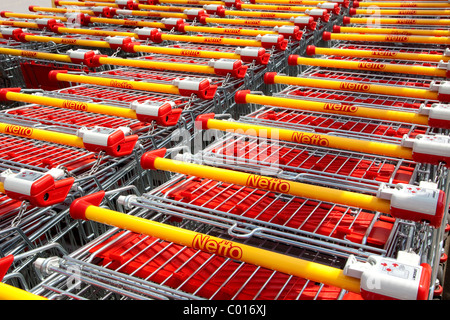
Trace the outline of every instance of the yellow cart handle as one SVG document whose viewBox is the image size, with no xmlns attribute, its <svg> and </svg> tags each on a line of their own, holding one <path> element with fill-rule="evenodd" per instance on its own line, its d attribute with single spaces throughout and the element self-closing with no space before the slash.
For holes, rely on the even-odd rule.
<svg viewBox="0 0 450 320">
<path fill-rule="evenodd" d="M 413 18 L 409 19 L 403 18 L 381 18 L 377 17 L 371 18 L 365 18 L 343 17 L 343 25 L 352 24 L 359 24 L 372 25 L 376 24 L 385 25 L 413 25 L 436 26 L 446 26 L 450 25 L 450 19 L 417 19 Z"/>
<path fill-rule="evenodd" d="M 10 18 L 29 19 L 57 19 L 63 21 L 61 22 L 66 22 L 67 18 L 62 16 L 46 15 L 27 14 L 25 13 L 16 13 L 8 11 L 2 11 L 1 13 L 1 17 L 6 18 Z"/>
<path fill-rule="evenodd" d="M 393 217 L 417 221 L 429 221 L 433 227 L 440 227 L 445 210 L 446 196 L 443 191 L 436 189 L 429 189 L 408 185 L 396 189 L 391 193 L 386 193 L 381 188 L 379 196 L 375 196 L 324 187 L 271 177 L 253 174 L 232 170 L 179 161 L 165 158 L 166 148 L 147 152 L 141 158 L 141 165 L 143 169 L 160 170 L 219 181 L 257 189 L 327 202 L 389 214 Z M 424 197 L 434 201 L 436 210 L 430 210 L 421 208 L 405 209 L 412 201 L 421 201 Z M 399 194 L 402 200 L 397 202 Z"/>
<path fill-rule="evenodd" d="M 132 90 L 138 90 L 156 92 L 186 96 L 190 96 L 193 94 L 202 99 L 209 100 L 213 99 L 217 90 L 217 85 L 212 85 L 209 79 L 203 79 L 197 80 L 185 79 L 177 80 L 178 85 L 174 84 L 166 84 L 152 83 L 140 81 L 134 81 L 114 79 L 89 76 L 68 74 L 67 71 L 62 71 L 56 70 L 49 73 L 49 79 L 56 82 L 59 81 L 81 83 L 112 87 L 122 88 Z"/>
<path fill-rule="evenodd" d="M 316 5 L 321 3 L 325 3 L 323 1 L 307 0 L 250 0 L 251 5 L 252 4 L 274 4 L 293 5 Z M 348 1 L 347 4 L 348 6 Z"/>
<path fill-rule="evenodd" d="M 450 10 L 412 10 L 407 8 L 403 10 L 387 9 L 359 9 L 351 8 L 349 12 L 350 16 L 357 15 L 390 15 L 388 16 L 394 15 L 398 15 L 403 16 L 401 15 L 414 16 L 450 16 Z"/>
<path fill-rule="evenodd" d="M 397 59 L 402 60 L 425 61 L 429 61 L 438 62 L 442 61 L 446 62 L 450 60 L 450 56 L 441 55 L 437 54 L 419 53 L 412 53 L 396 51 L 386 50 L 362 50 L 354 49 L 332 48 L 318 47 L 311 45 L 306 47 L 306 54 L 310 56 L 313 55 L 330 55 L 348 57 L 374 58 L 385 59 Z"/>
<path fill-rule="evenodd" d="M 450 4 L 443 2 L 432 2 L 406 1 L 395 2 L 381 1 L 380 2 L 374 1 L 367 2 L 363 1 L 353 1 L 353 8 L 365 8 L 375 6 L 382 8 L 450 8 Z"/>
<path fill-rule="evenodd" d="M 450 30 L 423 29 L 414 29 L 392 28 L 376 28 L 372 27 L 368 28 L 358 27 L 348 27 L 335 25 L 333 28 L 333 33 L 347 33 L 370 34 L 388 34 L 405 35 L 434 36 L 450 36 Z"/>
<path fill-rule="evenodd" d="M 179 35 L 158 32 L 154 32 L 151 39 L 155 42 L 159 43 L 166 40 L 169 41 L 175 41 L 197 43 L 203 43 L 223 45 L 229 45 L 243 47 L 260 47 L 269 49 L 275 47 L 276 49 L 284 51 L 287 46 L 287 40 L 281 35 L 272 35 L 268 34 L 264 35 L 257 40 L 250 40 L 234 38 L 229 38 L 197 36 Z"/>
<path fill-rule="evenodd" d="M 45 60 L 55 61 L 69 63 L 73 62 L 71 58 L 67 55 L 42 52 L 27 50 L 14 49 L 6 48 L 0 48 L 0 54 L 4 54 L 13 56 L 17 56 L 26 57 Z"/>
<path fill-rule="evenodd" d="M 22 38 L 21 36 L 22 41 L 33 42 L 53 42 L 57 44 L 65 44 L 79 46 L 83 46 L 101 48 L 110 49 L 111 47 L 109 43 L 105 41 L 89 40 L 69 38 L 60 38 L 56 37 L 40 36 L 23 33 Z"/>
<path fill-rule="evenodd" d="M 98 152 L 102 151 L 111 156 L 116 157 L 126 156 L 131 154 L 139 137 L 136 135 L 131 135 L 125 136 L 125 133 L 120 129 L 115 130 L 111 129 L 106 130 L 106 132 L 102 132 L 103 128 L 97 128 L 90 130 L 86 129 L 78 132 L 83 134 L 83 136 L 74 135 L 24 126 L 7 123 L 0 123 L 0 133 L 8 135 L 17 136 L 36 140 L 49 142 L 83 149 L 94 152 Z"/>
<path fill-rule="evenodd" d="M 212 18 L 203 16 L 199 20 L 200 23 L 205 24 L 216 24 L 223 25 L 227 24 L 234 25 L 257 26 L 275 27 L 278 26 L 287 25 L 294 26 L 294 23 L 287 21 L 266 20 L 256 19 L 248 19 L 250 20 L 242 19 L 238 19 L 216 18 Z"/>
<path fill-rule="evenodd" d="M 220 12 L 222 17 L 223 16 L 235 16 L 248 17 L 261 18 L 286 19 L 290 19 L 291 17 L 304 16 L 309 16 L 303 13 L 290 13 L 270 12 L 248 11 L 228 10 L 224 10 Z M 311 9 L 310 7 L 309 10 Z"/>
<path fill-rule="evenodd" d="M 0 300 L 49 300 L 44 297 L 37 295 L 31 293 L 4 283 L 0 283 Z"/>
<path fill-rule="evenodd" d="M 80 9 L 78 8 L 74 10 L 75 9 L 58 8 L 46 7 L 34 6 L 30 6 L 28 11 L 35 12 L 45 12 L 60 13 L 64 14 L 69 12 L 72 13 L 81 13 L 90 15 L 94 15 L 94 13 L 92 10 Z"/>
<path fill-rule="evenodd" d="M 93 17 L 87 16 L 89 17 L 86 17 L 87 22 L 94 23 L 107 24 L 114 25 L 118 25 L 130 27 L 142 27 L 159 28 L 163 29 L 165 28 L 165 24 L 160 22 L 142 21 L 138 20 L 131 20 L 119 19 L 107 18 Z"/>
<path fill-rule="evenodd" d="M 305 260 L 228 240 L 165 224 L 99 207 L 105 193 L 101 191 L 85 197 L 76 199 L 70 207 L 71 218 L 93 221 L 141 234 L 159 238 L 163 240 L 225 257 L 299 277 L 358 293 L 360 289 L 360 283 L 358 279 L 344 275 L 342 270 Z"/>
<path fill-rule="evenodd" d="M 399 96 L 433 100 L 439 100 L 439 93 L 431 90 L 402 87 L 395 87 L 376 84 L 353 82 L 345 82 L 333 80 L 314 79 L 310 78 L 282 76 L 278 75 L 275 72 L 267 72 L 264 77 L 264 82 L 267 84 L 277 84 L 275 83 L 300 86 L 347 91 L 358 92 L 362 92 L 379 94 L 393 96 Z"/>
<path fill-rule="evenodd" d="M 6 123 L 0 123 L 0 133 L 10 135 L 28 138 L 36 140 L 43 141 L 75 147 L 84 149 L 85 147 L 81 138 L 75 135 L 46 130 L 23 126 Z"/>
<path fill-rule="evenodd" d="M 340 103 L 333 103 L 285 98 L 270 96 L 251 94 L 249 90 L 236 91 L 235 98 L 235 102 L 239 104 L 253 103 L 254 104 L 275 106 L 285 108 L 317 112 L 337 114 L 347 115 L 357 117 L 376 119 L 423 125 L 429 125 L 429 121 L 428 116 L 412 112 L 379 109 Z M 446 125 L 450 127 L 450 123 Z"/>
<path fill-rule="evenodd" d="M 260 137 L 310 145 L 314 145 L 322 147 L 366 153 L 409 160 L 413 160 L 413 152 L 411 148 L 407 148 L 397 144 L 342 137 L 330 135 L 292 130 L 273 127 L 250 124 L 234 121 L 227 121 L 214 119 L 214 113 L 197 116 L 196 124 L 205 130 L 212 129 L 242 133 L 248 135 Z"/>
<path fill-rule="evenodd" d="M 450 68 L 449 70 L 436 67 L 429 67 L 418 65 L 404 65 L 380 63 L 362 60 L 358 61 L 349 61 L 333 59 L 325 59 L 301 57 L 297 55 L 290 55 L 288 59 L 288 65 L 300 65 L 315 66 L 331 68 L 345 69 L 393 73 L 408 74 L 421 75 L 444 78 L 450 77 Z"/>
<path fill-rule="evenodd" d="M 21 93 L 14 89 L 0 89 L 0 101 L 4 100 L 22 102 L 30 104 L 35 104 L 80 111 L 126 118 L 131 119 L 136 119 L 142 122 L 150 122 L 154 121 L 161 126 L 172 126 L 178 124 L 182 110 L 180 109 L 173 109 L 174 103 L 168 102 L 140 104 L 131 104 L 130 108 L 126 108 L 78 101 L 55 98 Z"/>
<path fill-rule="evenodd" d="M 155 150 L 144 154 L 141 159 L 141 165 L 143 169 L 159 170 L 204 178 L 263 190 L 323 201 L 382 212 L 390 215 L 390 204 L 388 200 L 380 199 L 374 196 L 339 190 L 281 179 L 263 176 L 227 169 L 213 167 L 164 158 L 161 154 L 165 154 L 165 150 Z"/>
<path fill-rule="evenodd" d="M 362 34 L 349 34 L 333 33 L 325 31 L 322 37 L 324 41 L 335 40 L 357 41 L 364 42 L 383 42 L 406 43 L 435 44 L 444 45 L 450 45 L 450 37 L 428 36 L 417 36 L 395 35 L 384 35 Z"/>
</svg>

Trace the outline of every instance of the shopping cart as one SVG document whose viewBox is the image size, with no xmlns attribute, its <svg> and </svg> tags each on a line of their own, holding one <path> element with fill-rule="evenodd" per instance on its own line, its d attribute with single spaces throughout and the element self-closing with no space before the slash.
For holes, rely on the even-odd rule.
<svg viewBox="0 0 450 320">
<path fill-rule="evenodd" d="M 227 236 L 218 228 L 184 222 L 178 227 L 159 222 L 157 217 L 152 215 L 148 216 L 148 211 L 132 209 L 134 218 L 129 219 L 120 213 L 97 207 L 103 196 L 101 192 L 84 199 L 79 199 L 78 203 L 88 204 L 88 210 L 77 210 L 77 205 L 72 207 L 73 217 L 98 220 L 103 211 L 108 213 L 111 218 L 108 222 L 119 227 L 69 256 L 38 260 L 39 269 L 51 275 L 32 291 L 41 296 L 64 299 L 110 299 L 116 296 L 131 299 L 222 299 L 230 300 L 241 299 L 335 299 L 345 297 L 346 292 L 339 288 L 345 288 L 356 293 L 362 291 L 358 279 L 345 275 L 339 265 L 345 265 L 345 261 L 326 257 L 316 251 L 288 249 L 269 240 L 257 242 Z M 67 286 L 67 272 L 69 268 L 76 271 L 76 285 Z M 424 285 L 429 278 L 427 265 L 422 265 L 422 273 Z M 141 227 L 139 231 L 128 220 L 139 221 Z M 428 288 L 419 294 L 420 299 L 426 297 Z M 220 245 L 214 250 L 208 245 L 213 242 Z M 121 228 L 138 231 L 138 233 L 122 231 Z M 99 291 L 99 286 L 107 289 Z M 309 272 L 305 270 L 318 270 Z M 222 245 L 226 245 L 226 251 Z"/>
</svg>

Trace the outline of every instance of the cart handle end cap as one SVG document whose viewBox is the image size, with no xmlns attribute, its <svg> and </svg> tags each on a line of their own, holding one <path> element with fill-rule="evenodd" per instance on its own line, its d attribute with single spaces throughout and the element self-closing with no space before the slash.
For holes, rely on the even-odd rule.
<svg viewBox="0 0 450 320">
<path fill-rule="evenodd" d="M 30 5 L 28 8 L 28 9 L 30 12 L 34 12 L 34 8 L 37 6 L 33 5 Z M 56 1 L 55 4 L 56 6 Z"/>
<path fill-rule="evenodd" d="M 19 93 L 21 90 L 21 88 L 19 87 L 15 88 L 6 88 L 0 89 L 0 101 L 8 101 L 7 97 L 6 99 L 6 94 L 9 92 L 14 92 Z"/>
<path fill-rule="evenodd" d="M 353 8 L 358 8 L 359 6 L 359 1 L 354 1 L 353 4 Z"/>
<path fill-rule="evenodd" d="M 298 62 L 299 55 L 290 55 L 288 58 L 288 65 L 293 66 L 294 66 L 298 65 L 297 60 Z"/>
<path fill-rule="evenodd" d="M 275 77 L 277 74 L 277 72 L 267 72 L 266 74 L 265 72 L 264 79 L 264 83 L 267 84 L 275 84 Z"/>
<path fill-rule="evenodd" d="M 310 56 L 313 55 L 315 55 L 315 51 L 316 47 L 314 45 L 311 45 L 307 46 L 306 50 L 306 54 Z"/>
<path fill-rule="evenodd" d="M 331 40 L 331 33 L 326 31 L 324 32 L 323 33 L 322 39 L 325 41 L 327 41 Z"/>
<path fill-rule="evenodd" d="M 9 255 L 2 258 L 0 260 L 0 281 L 2 281 L 8 270 L 14 261 L 14 257 L 13 255 Z"/>
<path fill-rule="evenodd" d="M 246 104 L 246 97 L 248 93 L 249 95 L 251 91 L 249 90 L 240 90 L 236 92 L 235 97 L 235 102 L 238 104 Z"/>
<path fill-rule="evenodd" d="M 105 191 L 101 191 L 79 198 L 75 199 L 70 206 L 70 215 L 73 219 L 78 220 L 86 220 L 86 209 L 91 205 L 95 206 L 99 206 L 103 200 L 105 195 Z"/>
<path fill-rule="evenodd" d="M 208 124 L 208 120 L 216 118 L 215 117 L 215 113 L 208 113 L 206 114 L 202 114 L 198 116 L 197 117 L 195 121 L 195 125 L 197 129 L 206 130 L 208 129 L 207 122 Z"/>
<path fill-rule="evenodd" d="M 349 12 L 350 16 L 356 15 L 356 9 L 354 8 L 350 8 Z"/>
<path fill-rule="evenodd" d="M 207 24 L 206 19 L 209 17 L 205 15 L 202 15 L 198 17 L 198 19 L 199 23 L 203 24 Z"/>
<path fill-rule="evenodd" d="M 154 163 L 156 158 L 162 158 L 166 155 L 167 149 L 165 148 L 149 151 L 143 154 L 141 158 L 140 163 L 141 167 L 145 170 L 156 170 Z"/>
<path fill-rule="evenodd" d="M 341 27 L 338 25 L 334 25 L 333 28 L 333 33 L 340 33 L 340 31 Z"/>
<path fill-rule="evenodd" d="M 6 15 L 6 13 L 11 13 L 11 11 L 1 11 L 0 14 L 1 17 L 6 18 L 7 18 Z"/>
<path fill-rule="evenodd" d="M 345 25 L 350 24 L 351 18 L 346 16 L 344 17 L 343 18 L 343 24 Z"/>
<path fill-rule="evenodd" d="M 58 74 L 61 73 L 65 73 L 65 74 L 69 72 L 66 70 L 53 70 L 49 72 L 48 77 L 51 82 L 58 82 L 57 77 Z"/>
</svg>

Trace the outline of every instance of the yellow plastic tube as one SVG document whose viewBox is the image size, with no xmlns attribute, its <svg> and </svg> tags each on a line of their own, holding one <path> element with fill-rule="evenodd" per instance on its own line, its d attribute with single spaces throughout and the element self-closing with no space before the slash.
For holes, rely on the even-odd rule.
<svg viewBox="0 0 450 320">
<path fill-rule="evenodd" d="M 81 148 L 84 148 L 83 140 L 79 136 L 39 129 L 23 126 L 10 124 L 6 123 L 0 123 L 0 133 L 28 138 L 36 140 L 49 142 L 59 144 Z"/>
<path fill-rule="evenodd" d="M 438 92 L 436 92 L 424 89 L 419 89 L 404 87 L 397 87 L 374 84 L 369 83 L 347 82 L 332 80 L 314 79 L 310 78 L 294 77 L 284 76 L 269 74 L 272 79 L 267 82 L 272 83 L 276 83 L 294 85 L 309 87 L 329 89 L 358 92 L 362 92 L 379 94 L 393 96 L 399 96 L 433 100 L 438 100 Z M 266 77 L 269 75 L 266 72 Z"/>
<path fill-rule="evenodd" d="M 74 12 L 78 13 L 82 13 L 90 15 L 94 15 L 93 11 L 91 10 L 80 9 L 78 8 L 74 10 L 74 9 L 59 8 L 45 7 L 34 6 L 30 6 L 30 11 L 37 12 L 45 12 L 62 13 L 64 14 L 69 12 L 74 13 Z"/>
<path fill-rule="evenodd" d="M 363 34 L 354 34 L 332 33 L 324 32 L 324 40 L 344 40 L 349 41 L 372 42 L 387 42 L 410 43 L 433 44 L 446 45 L 450 45 L 450 37 L 428 36 L 418 36 L 396 35 L 385 35 Z"/>
<path fill-rule="evenodd" d="M 390 28 L 378 28 L 372 27 L 368 28 L 358 27 L 350 27 L 340 26 L 339 28 L 341 33 L 348 33 L 371 34 L 393 34 L 404 35 L 437 36 L 450 36 L 450 30 L 425 29 L 408 29 L 394 28 L 396 29 Z"/>
<path fill-rule="evenodd" d="M 262 46 L 260 41 L 256 40 L 237 39 L 233 38 L 228 38 L 208 37 L 200 36 L 178 35 L 165 33 L 161 35 L 161 39 L 171 41 L 189 42 L 198 43 L 206 43 L 219 44 L 239 46 L 243 46 L 260 47 Z"/>
<path fill-rule="evenodd" d="M 294 99 L 260 95 L 246 93 L 244 90 L 245 98 L 245 103 L 251 103 L 263 105 L 277 106 L 284 108 L 303 110 L 307 110 L 311 111 L 347 115 L 358 117 L 368 118 L 417 124 L 424 125 L 428 125 L 428 116 L 423 115 L 413 112 L 409 112 L 371 108 L 337 103 L 330 103 L 314 101 Z"/>
<path fill-rule="evenodd" d="M 430 2 L 432 1 L 426 2 L 412 1 L 390 2 L 384 1 L 380 2 L 372 1 L 369 2 L 363 1 L 357 3 L 357 6 L 362 8 L 363 7 L 367 7 L 376 6 L 384 8 L 394 7 L 397 8 L 401 7 L 416 8 L 446 8 L 450 7 L 450 3 L 440 2 Z"/>
<path fill-rule="evenodd" d="M 32 42 L 32 41 L 39 42 L 53 42 L 57 44 L 66 44 L 80 46 L 84 46 L 102 48 L 110 48 L 110 44 L 109 43 L 105 41 L 89 40 L 69 38 L 68 38 L 49 37 L 45 36 L 25 35 L 24 39 L 27 41 Z"/>
<path fill-rule="evenodd" d="M 137 119 L 136 113 L 133 109 L 91 103 L 68 100 L 56 98 L 33 95 L 21 93 L 13 92 L 10 91 L 5 94 L 6 99 L 12 101 L 24 102 L 25 103 L 42 105 L 55 107 L 60 108 L 75 110 L 94 113 L 98 114 L 109 115 L 126 118 L 133 119 Z"/>
<path fill-rule="evenodd" d="M 75 75 L 64 73 L 55 73 L 55 80 L 60 81 L 79 83 L 91 84 L 110 87 L 115 87 L 124 88 L 132 90 L 138 90 L 174 94 L 181 94 L 176 86 L 156 83 L 150 83 L 144 82 L 123 80 L 117 79 L 103 78 L 99 77 Z"/>
<path fill-rule="evenodd" d="M 14 21 L 6 20 L 2 20 L 1 22 L 0 20 L 0 25 L 5 26 L 11 26 L 21 28 L 39 29 L 39 27 L 37 23 L 32 22 Z"/>
<path fill-rule="evenodd" d="M 214 68 L 209 66 L 192 64 L 182 63 L 159 62 L 146 60 L 128 59 L 115 58 L 107 57 L 101 57 L 97 60 L 102 64 L 107 64 L 125 66 L 141 68 L 146 68 L 164 70 L 178 71 L 185 72 L 201 73 L 208 74 L 215 74 Z"/>
<path fill-rule="evenodd" d="M 6 18 L 10 18 L 29 19 L 54 19 L 59 20 L 63 22 L 67 22 L 67 18 L 63 16 L 44 15 L 30 14 L 22 13 L 4 12 L 3 14 Z"/>
<path fill-rule="evenodd" d="M 209 119 L 206 124 L 206 129 L 214 129 L 229 132 L 235 132 L 260 137 L 265 137 L 285 141 L 318 146 L 336 149 L 367 153 L 372 154 L 409 160 L 412 160 L 412 149 L 403 147 L 399 145 L 395 144 L 350 138 L 293 130 L 244 123 L 232 121 L 226 121 L 213 119 Z"/>
<path fill-rule="evenodd" d="M 291 13 L 269 12 L 247 11 L 229 10 L 225 10 L 224 13 L 225 15 L 232 16 L 252 17 L 257 18 L 264 18 L 285 19 L 289 19 L 292 17 L 304 16 L 308 16 L 308 15 L 300 13 Z"/>
<path fill-rule="evenodd" d="M 4 48 L 0 48 L 0 54 L 3 54 L 15 56 L 19 56 L 38 59 L 56 61 L 61 62 L 72 63 L 71 59 L 68 55 L 58 54 L 48 53 L 35 51 L 25 50 L 16 49 Z"/>
<path fill-rule="evenodd" d="M 227 24 L 240 25 L 261 26 L 265 26 L 272 27 L 284 25 L 294 25 L 294 23 L 286 21 L 267 20 L 253 19 L 248 20 L 242 19 L 237 19 L 217 18 L 206 18 L 204 19 L 206 23 L 219 24 Z"/>
<path fill-rule="evenodd" d="M 344 289 L 356 293 L 360 293 L 360 283 L 358 279 L 344 275 L 343 271 L 340 269 L 259 248 L 239 243 L 161 223 L 99 207 L 90 204 L 85 210 L 84 219 L 101 223 L 137 233 L 154 237 L 181 245 L 211 253 L 277 271 Z"/>
<path fill-rule="evenodd" d="M 122 36 L 127 37 L 138 38 L 138 35 L 133 32 L 128 32 L 116 31 L 106 30 L 86 29 L 76 28 L 58 27 L 58 33 L 76 34 L 79 35 L 86 35 L 102 37 L 111 36 Z"/>
<path fill-rule="evenodd" d="M 118 5 L 113 2 L 103 2 L 99 0 L 96 0 L 96 2 L 90 2 L 92 1 L 87 2 L 69 1 L 59 1 L 59 6 L 70 6 L 74 7 L 75 6 L 90 7 L 105 6 L 113 8 L 118 8 Z"/>
<path fill-rule="evenodd" d="M 303 65 L 324 67 L 333 68 L 357 70 L 381 72 L 407 74 L 422 75 L 446 78 L 447 76 L 447 69 L 440 69 L 436 67 L 429 67 L 418 65 L 407 65 L 389 64 L 366 61 L 350 61 L 331 59 L 308 58 L 304 57 L 298 57 L 295 62 L 299 65 Z"/>
<path fill-rule="evenodd" d="M 387 9 L 355 9 L 351 14 L 358 15 L 396 15 L 419 16 L 450 16 L 450 10 L 411 10 L 407 8 L 403 10 Z"/>
<path fill-rule="evenodd" d="M 168 12 L 148 11 L 127 10 L 127 15 L 129 15 L 139 17 L 151 17 L 172 18 L 176 18 L 187 19 L 187 15 L 183 13 L 173 12 Z"/>
<path fill-rule="evenodd" d="M 221 5 L 225 5 L 225 2 L 223 1 L 216 1 L 210 0 L 212 1 L 206 0 L 160 0 L 157 2 L 162 3 L 180 4 L 199 5 L 214 4 Z"/>
<path fill-rule="evenodd" d="M 254 29 L 256 30 L 250 29 L 228 28 L 209 27 L 195 26 L 185 26 L 183 31 L 190 32 L 204 33 L 227 34 L 235 35 L 250 36 L 255 36 L 269 34 L 278 34 L 278 32 L 274 31 L 259 29 Z"/>
<path fill-rule="evenodd" d="M 320 3 L 324 3 L 324 1 L 306 0 L 255 0 L 254 3 L 257 4 L 278 4 L 297 5 L 316 5 Z"/>
<path fill-rule="evenodd" d="M 317 7 L 296 6 L 280 6 L 276 5 L 258 4 L 252 4 L 244 3 L 240 5 L 242 9 L 259 10 L 272 10 L 295 12 L 303 12 L 309 9 L 312 9 Z M 311 5 L 315 6 L 316 5 L 323 3 L 322 1 L 308 1 L 306 2 L 311 2 Z"/>
<path fill-rule="evenodd" d="M 387 25 L 413 25 L 436 26 L 443 26 L 450 25 L 450 19 L 418 19 L 412 18 L 414 19 L 396 18 L 381 18 L 377 17 L 369 18 L 361 18 L 345 17 L 344 20 L 346 23 L 355 24 L 378 25 L 376 24 Z"/>
<path fill-rule="evenodd" d="M 166 24 L 159 22 L 141 21 L 137 20 L 133 20 L 117 19 L 109 18 L 91 17 L 90 20 L 91 23 L 99 23 L 115 25 L 129 26 L 136 27 L 143 27 L 160 28 L 164 29 Z"/>
<path fill-rule="evenodd" d="M 239 59 L 242 57 L 237 54 L 228 52 L 212 51 L 202 50 L 188 49 L 184 49 L 161 47 L 149 46 L 135 45 L 133 49 L 137 52 L 158 53 L 170 55 L 175 55 L 195 57 L 217 59 L 221 58 L 232 59 Z"/>
<path fill-rule="evenodd" d="M 153 160 L 153 167 L 157 170 L 172 172 L 193 176 L 245 186 L 273 192 L 277 192 L 290 195 L 354 207 L 390 214 L 390 201 L 381 199 L 374 196 L 324 187 L 301 183 L 293 181 L 258 175 L 237 171 L 190 163 L 158 157 Z M 145 170 L 145 163 L 143 167 Z"/>
<path fill-rule="evenodd" d="M 333 48 L 329 48 L 310 46 L 309 49 L 309 54 L 324 55 L 346 56 L 349 57 L 373 58 L 406 60 L 423 61 L 432 61 L 436 62 L 443 61 L 450 61 L 450 56 L 446 56 L 437 54 L 419 53 L 412 53 L 396 51 L 384 50 L 367 50 L 349 49 Z"/>
<path fill-rule="evenodd" d="M 20 289 L 4 283 L 0 283 L 0 300 L 47 300 L 47 299 L 41 296 L 33 294 L 24 290 Z"/>
</svg>

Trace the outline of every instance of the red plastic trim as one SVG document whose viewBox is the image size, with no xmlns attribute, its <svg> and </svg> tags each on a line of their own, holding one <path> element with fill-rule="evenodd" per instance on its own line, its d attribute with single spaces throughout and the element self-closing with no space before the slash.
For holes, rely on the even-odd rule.
<svg viewBox="0 0 450 320">
<path fill-rule="evenodd" d="M 215 117 L 215 113 L 208 113 L 206 114 L 202 114 L 197 117 L 195 121 L 195 127 L 199 129 L 206 130 L 209 128 L 207 126 L 208 120 L 216 118 Z"/>
<path fill-rule="evenodd" d="M 325 41 L 327 41 L 331 40 L 331 33 L 326 31 L 324 32 L 323 33 L 322 39 Z"/>
<path fill-rule="evenodd" d="M 100 191 L 95 193 L 94 193 L 74 200 L 71 205 L 70 208 L 70 214 L 73 219 L 80 220 L 86 220 L 86 210 L 90 205 L 99 206 L 101 203 L 105 195 L 105 191 Z"/>
<path fill-rule="evenodd" d="M 264 83 L 267 84 L 275 84 L 274 79 L 277 74 L 277 72 L 267 72 L 266 74 L 265 72 L 264 79 Z"/>
<path fill-rule="evenodd" d="M 344 17 L 343 18 L 343 24 L 345 25 L 350 24 L 350 20 L 351 18 L 346 16 Z"/>
<path fill-rule="evenodd" d="M 66 70 L 53 70 L 49 72 L 48 77 L 51 82 L 58 82 L 57 77 L 58 74 L 61 73 L 68 73 L 68 71 Z"/>
<path fill-rule="evenodd" d="M 340 28 L 342 28 L 338 25 L 334 25 L 333 28 L 333 33 L 340 33 Z"/>
<path fill-rule="evenodd" d="M 299 55 L 290 55 L 288 58 L 288 65 L 293 66 L 299 65 L 297 63 L 297 61 L 298 57 L 299 59 Z"/>
<path fill-rule="evenodd" d="M 309 55 L 315 55 L 315 51 L 316 47 L 314 45 L 310 45 L 308 46 L 307 46 L 306 50 L 306 54 Z"/>
<path fill-rule="evenodd" d="M 163 158 L 165 155 L 167 150 L 166 148 L 162 148 L 160 149 L 154 150 L 144 153 L 141 158 L 140 163 L 141 167 L 145 170 L 157 170 L 154 166 L 154 162 L 156 158 Z"/>
<path fill-rule="evenodd" d="M 2 281 L 8 270 L 14 261 L 14 257 L 13 255 L 9 255 L 2 258 L 0 260 L 0 281 Z"/>
<path fill-rule="evenodd" d="M 235 102 L 238 104 L 246 104 L 246 96 L 248 93 L 249 95 L 251 91 L 249 90 L 240 90 L 235 93 Z"/>
<path fill-rule="evenodd" d="M 19 88 L 6 88 L 0 89 L 0 101 L 8 101 L 8 99 L 6 97 L 7 92 L 14 92 L 19 93 L 21 90 L 21 88 L 17 87 Z"/>
</svg>

